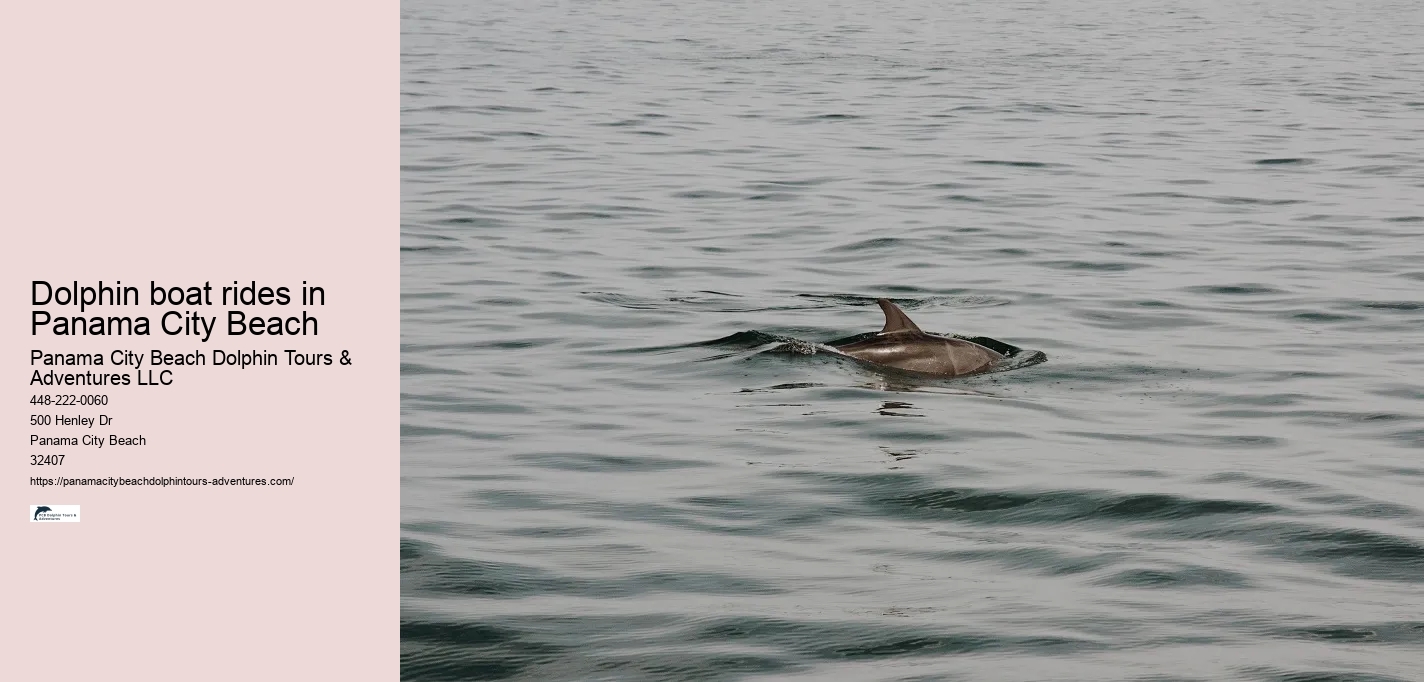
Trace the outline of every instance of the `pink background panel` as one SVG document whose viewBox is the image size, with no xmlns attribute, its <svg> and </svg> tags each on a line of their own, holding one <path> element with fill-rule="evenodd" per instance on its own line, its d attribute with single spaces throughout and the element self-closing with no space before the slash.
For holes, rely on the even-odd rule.
<svg viewBox="0 0 1424 682">
<path fill-rule="evenodd" d="M 0 68 L 4 86 L 0 272 L 0 435 L 5 505 L 0 520 L 11 568 L 4 587 L 11 655 L 1 664 L 6 679 L 97 680 L 397 679 L 398 675 L 399 361 L 398 4 L 394 2 L 82 2 L 8 3 L 0 13 Z M 30 336 L 30 280 L 122 282 L 140 287 L 145 306 L 89 313 L 161 315 L 147 304 L 148 280 L 183 286 L 248 282 L 297 289 L 304 280 L 325 287 L 328 305 L 306 309 L 321 320 L 319 336 L 235 338 L 217 332 L 207 344 L 185 336 Z M 31 408 L 29 351 L 67 352 L 260 350 L 279 353 L 280 367 L 179 369 L 173 386 L 72 390 L 110 395 L 107 408 Z M 129 450 L 69 448 L 62 467 L 29 466 L 29 413 L 113 415 L 116 425 L 93 433 L 143 434 L 149 445 Z M 33 476 L 294 476 L 293 488 L 40 488 L 28 483 Z M 30 524 L 25 516 L 30 504 L 80 504 L 82 523 Z M 285 349 L 353 355 L 355 365 L 311 368 L 285 366 Z M 44 435 L 82 435 L 87 430 L 50 428 Z M 224 319 L 226 306 L 191 308 Z M 301 314 L 295 303 L 270 313 Z"/>
</svg>

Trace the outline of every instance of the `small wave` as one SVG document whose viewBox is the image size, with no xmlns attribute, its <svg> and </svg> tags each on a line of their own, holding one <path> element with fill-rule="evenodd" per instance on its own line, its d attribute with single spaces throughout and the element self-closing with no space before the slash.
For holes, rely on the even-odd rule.
<svg viewBox="0 0 1424 682">
<path fill-rule="evenodd" d="M 1269 285 L 1252 283 L 1229 285 L 1203 285 L 1187 287 L 1185 290 L 1193 293 L 1241 296 L 1284 293 L 1283 291 Z"/>
<path fill-rule="evenodd" d="M 1003 166 L 1021 168 L 1043 168 L 1064 167 L 1064 164 L 1059 164 L 1046 162 L 1030 161 L 994 160 L 974 160 L 969 163 L 980 165 L 984 165 Z"/>
<path fill-rule="evenodd" d="M 835 252 L 857 252 L 880 249 L 916 249 L 916 241 L 893 237 L 879 237 L 854 242 L 829 248 L 828 251 Z"/>
<path fill-rule="evenodd" d="M 1314 163 L 1313 159 L 1292 157 L 1290 158 L 1267 158 L 1254 161 L 1255 165 L 1268 166 L 1280 166 L 1285 165 L 1302 166 Z"/>
</svg>

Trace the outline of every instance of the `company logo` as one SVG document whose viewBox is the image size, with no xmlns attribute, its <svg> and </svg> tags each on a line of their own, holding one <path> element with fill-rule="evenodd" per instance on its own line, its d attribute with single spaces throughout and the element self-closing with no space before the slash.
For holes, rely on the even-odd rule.
<svg viewBox="0 0 1424 682">
<path fill-rule="evenodd" d="M 30 505 L 31 522 L 80 522 L 80 505 Z"/>
</svg>

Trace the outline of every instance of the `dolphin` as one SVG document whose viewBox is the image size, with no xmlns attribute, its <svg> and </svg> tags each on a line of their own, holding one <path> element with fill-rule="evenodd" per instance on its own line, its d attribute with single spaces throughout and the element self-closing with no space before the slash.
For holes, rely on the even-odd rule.
<svg viewBox="0 0 1424 682">
<path fill-rule="evenodd" d="M 32 520 L 37 520 L 38 515 L 41 513 L 52 511 L 51 507 L 45 506 L 38 506 L 35 511 Z"/>
<path fill-rule="evenodd" d="M 886 298 L 880 298 L 876 302 L 884 312 L 886 320 L 882 330 L 870 338 L 834 347 L 842 353 L 865 362 L 897 369 L 948 377 L 962 376 L 986 371 L 1006 356 L 985 346 L 966 340 L 933 335 L 924 332 L 897 306 Z"/>
</svg>

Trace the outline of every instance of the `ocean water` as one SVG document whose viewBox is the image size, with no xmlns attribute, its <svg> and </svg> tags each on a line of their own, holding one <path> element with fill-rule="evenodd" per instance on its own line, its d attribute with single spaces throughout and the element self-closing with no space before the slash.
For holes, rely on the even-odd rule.
<svg viewBox="0 0 1424 682">
<path fill-rule="evenodd" d="M 402 8 L 402 677 L 411 680 L 1166 680 L 1371 681 L 1424 679 L 1424 12 L 1419 2 L 1107 0 L 814 2 L 810 1 L 407 1 Z M 880 328 L 876 297 L 895 299 L 924 330 L 990 338 L 1047 354 L 1047 363 L 943 381 L 875 371 L 815 345 Z"/>
</svg>

